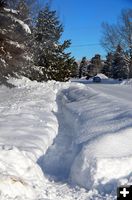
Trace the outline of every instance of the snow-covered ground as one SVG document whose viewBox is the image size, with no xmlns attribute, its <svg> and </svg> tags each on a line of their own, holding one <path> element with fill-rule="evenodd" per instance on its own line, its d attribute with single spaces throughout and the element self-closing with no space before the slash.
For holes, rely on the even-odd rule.
<svg viewBox="0 0 132 200">
<path fill-rule="evenodd" d="M 63 200 L 112 200 L 116 199 L 116 189 L 117 185 L 128 184 L 132 184 L 132 108 L 131 99 L 132 101 L 131 84 L 121 84 L 105 84 L 81 84 L 76 82 L 62 83 L 52 81 L 47 83 L 39 83 L 30 81 L 25 78 L 19 80 L 11 79 L 8 81 L 16 87 L 9 88 L 5 86 L 0 86 L 0 176 L 0 199 L 3 200 Z"/>
</svg>

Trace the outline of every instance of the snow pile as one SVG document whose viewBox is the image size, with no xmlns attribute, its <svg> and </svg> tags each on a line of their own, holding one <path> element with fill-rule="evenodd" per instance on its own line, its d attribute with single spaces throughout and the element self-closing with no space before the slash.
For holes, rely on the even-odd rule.
<svg viewBox="0 0 132 200">
<path fill-rule="evenodd" d="M 23 151 L 23 153 L 15 147 L 7 146 L 3 146 L 0 150 L 0 199 L 10 199 L 10 197 L 13 199 L 20 199 L 20 198 L 24 200 L 27 199 L 38 199 L 36 198 L 40 195 L 38 192 L 39 187 L 44 185 L 43 184 L 44 180 L 42 171 L 41 170 L 38 165 L 33 162 L 30 158 L 29 159 Z"/>
<path fill-rule="evenodd" d="M 20 149 L 29 153 L 32 159 L 36 160 L 42 155 L 46 152 L 47 148 L 51 145 L 58 132 L 58 123 L 55 115 L 54 114 L 57 110 L 57 106 L 55 101 L 57 92 L 59 88 L 59 83 L 52 82 L 46 83 L 38 83 L 34 80 L 33 82 L 26 78 L 22 78 L 21 80 L 11 79 L 7 82 L 16 86 L 16 87 L 10 89 L 3 86 L 0 91 L 0 95 L 3 97 L 0 100 L 1 107 L 0 108 L 1 115 L 0 118 L 0 125 L 1 129 L 0 136 L 0 144 L 16 146 Z"/>
<path fill-rule="evenodd" d="M 4 86 L 0 86 L 0 179 L 0 199 L 5 200 L 55 200 L 94 200 L 116 200 L 116 189 L 117 185 L 132 184 L 132 111 L 131 98 L 127 97 L 127 93 L 131 95 L 130 91 L 131 87 L 119 85 L 107 85 L 103 88 L 103 84 L 91 84 L 87 85 L 75 83 L 62 83 L 51 81 L 44 83 L 39 83 L 23 77 L 20 79 L 11 79 L 7 82 L 14 86 L 10 89 Z M 71 184 L 78 185 L 84 188 L 80 189 L 79 187 L 71 188 Z M 69 185 L 65 184 L 64 181 L 68 181 Z M 56 183 L 55 180 L 64 182 Z M 117 94 L 113 96 L 110 94 Z M 49 179 L 46 178 L 46 174 Z"/>
<path fill-rule="evenodd" d="M 116 192 L 117 185 L 127 185 L 132 184 L 132 147 L 131 143 L 132 137 L 132 129 L 127 129 L 116 134 L 112 134 L 104 135 L 95 139 L 84 146 L 80 154 L 76 158 L 71 170 L 71 175 L 73 180 L 80 185 L 86 187 L 84 188 L 90 189 L 94 187 L 98 189 L 100 192 L 109 193 Z"/>
<path fill-rule="evenodd" d="M 69 89 L 63 90 L 61 94 L 62 98 L 62 108 L 67 124 L 71 124 L 71 134 L 73 135 L 72 142 L 72 147 L 78 149 L 79 154 L 76 153 L 74 156 L 75 160 L 71 166 L 71 170 L 70 177 L 72 183 L 77 184 L 90 190 L 94 188 L 98 189 L 101 193 L 112 193 L 116 194 L 116 186 L 123 182 L 126 184 L 131 182 L 132 164 L 132 149 L 131 144 L 132 136 L 130 127 L 132 127 L 132 106 L 126 102 L 105 94 L 97 92 L 90 87 L 91 86 L 87 87 L 83 85 L 77 85 L 79 86 L 73 84 Z"/>
<path fill-rule="evenodd" d="M 131 105 L 127 105 L 128 103 L 127 101 L 124 105 L 124 103 L 118 99 L 110 97 L 109 95 L 101 94 L 90 87 L 91 86 L 87 87 L 85 85 L 81 85 L 77 87 L 76 86 L 72 86 L 68 89 L 62 91 L 62 100 L 63 106 L 62 108 L 66 118 L 69 124 L 72 119 L 72 124 L 76 129 L 76 143 L 80 143 L 85 142 L 90 139 L 97 136 L 104 134 L 110 133 L 114 133 L 124 128 L 129 127 L 132 125 L 132 114 L 131 109 L 132 109 Z M 115 122 L 116 119 L 116 124 Z"/>
<path fill-rule="evenodd" d="M 129 80 L 125 80 L 120 84 L 123 85 L 127 85 L 132 86 L 132 79 L 127 79 Z"/>
<path fill-rule="evenodd" d="M 18 199 L 35 199 L 39 199 L 38 197 L 42 192 L 39 191 L 40 186 L 45 183 L 43 174 L 40 166 L 36 163 L 39 159 L 45 153 L 49 146 L 53 143 L 53 139 L 56 137 L 58 130 L 58 123 L 56 117 L 53 112 L 57 111 L 57 106 L 55 101 L 57 92 L 59 87 L 59 83 L 52 82 L 46 83 L 41 83 L 33 82 L 25 78 L 20 79 L 22 80 L 10 79 L 9 83 L 17 86 L 10 89 L 4 86 L 0 86 L 0 97 L 1 95 L 0 104 L 0 160 L 0 189 L 1 193 L 0 199 Z"/>
</svg>

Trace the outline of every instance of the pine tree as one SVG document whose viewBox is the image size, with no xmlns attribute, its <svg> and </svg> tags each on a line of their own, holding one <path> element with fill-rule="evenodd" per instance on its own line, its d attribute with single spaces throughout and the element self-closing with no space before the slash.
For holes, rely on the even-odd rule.
<svg viewBox="0 0 132 200">
<path fill-rule="evenodd" d="M 97 54 L 91 59 L 91 63 L 94 65 L 96 73 L 97 74 L 98 72 L 99 74 L 102 68 L 102 65 L 101 56 L 98 54 Z"/>
<path fill-rule="evenodd" d="M 87 76 L 87 61 L 86 57 L 83 57 L 80 63 L 79 70 L 79 78 L 81 78 L 83 76 Z"/>
<path fill-rule="evenodd" d="M 28 6 L 25 0 L 19 0 L 18 5 L 17 3 L 16 10 L 20 11 L 19 12 L 19 19 L 20 19 L 26 23 L 29 24 L 31 20 L 29 17 L 30 15 L 30 11 Z"/>
<path fill-rule="evenodd" d="M 98 54 L 96 54 L 91 60 L 90 64 L 88 66 L 88 78 L 91 77 L 92 77 L 96 75 L 102 71 L 103 65 L 101 58 L 102 57 Z"/>
<path fill-rule="evenodd" d="M 58 18 L 57 15 L 56 11 L 51 11 L 47 5 L 44 9 L 44 10 L 40 11 L 38 17 L 35 30 L 34 31 L 34 61 L 36 66 L 40 66 L 38 68 L 38 75 L 36 72 L 36 79 L 40 81 L 43 80 L 51 80 L 51 79 L 63 81 L 68 80 L 72 72 L 72 68 L 74 65 L 74 59 L 70 57 L 70 53 L 65 53 L 65 49 L 69 47 L 70 45 L 70 41 L 68 40 L 63 42 L 63 44 L 60 44 L 60 39 L 62 35 L 63 31 L 63 27 Z"/>
<path fill-rule="evenodd" d="M 108 53 L 106 57 L 106 61 L 105 61 L 101 72 L 107 76 L 110 77 L 112 77 L 112 66 L 113 58 L 113 54 L 112 53 Z"/>
<path fill-rule="evenodd" d="M 123 50 L 120 45 L 118 45 L 114 55 L 113 58 L 112 68 L 113 74 L 113 78 L 118 79 L 124 79 L 128 78 L 129 74 L 129 70 L 128 63 L 126 62 Z"/>
<path fill-rule="evenodd" d="M 28 54 L 27 49 L 26 42 L 28 38 L 28 34 L 30 31 L 29 27 L 22 21 L 18 18 L 18 12 L 9 8 L 8 9 L 3 7 L 1 10 L 0 15 L 0 79 L 4 79 L 2 78 L 11 75 L 11 76 L 21 74 L 26 74 L 26 73 L 25 69 L 29 61 L 28 60 Z"/>
</svg>

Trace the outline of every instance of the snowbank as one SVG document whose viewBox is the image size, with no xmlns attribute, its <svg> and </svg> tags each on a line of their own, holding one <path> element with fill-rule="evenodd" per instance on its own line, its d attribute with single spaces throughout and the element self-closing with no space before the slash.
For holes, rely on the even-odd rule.
<svg viewBox="0 0 132 200">
<path fill-rule="evenodd" d="M 5 200 L 55 200 L 76 200 L 91 200 L 95 199 L 100 200 L 116 200 L 116 186 L 124 184 L 132 184 L 132 147 L 131 143 L 132 139 L 132 108 L 131 101 L 127 100 L 121 98 L 122 93 L 121 89 L 128 86 L 120 86 L 122 87 L 113 86 L 115 91 L 120 88 L 121 92 L 117 93 L 118 98 L 111 96 L 107 93 L 102 93 L 94 83 L 95 90 L 89 85 L 74 83 L 62 83 L 51 81 L 44 83 L 39 83 L 23 77 L 20 79 L 10 79 L 9 83 L 16 86 L 10 89 L 4 86 L 0 86 L 0 178 L 0 199 Z M 55 183 L 52 175 L 61 176 L 66 171 L 65 181 L 69 180 L 69 187 L 65 184 L 59 183 Z M 71 183 L 83 187 L 82 189 L 78 188 L 70 188 Z M 48 172 L 49 181 L 45 176 L 45 172 Z"/>
<path fill-rule="evenodd" d="M 52 143 L 58 132 L 58 123 L 55 114 L 53 113 L 57 111 L 56 99 L 56 95 L 59 88 L 60 84 L 53 81 L 48 83 L 39 83 L 31 81 L 25 77 L 20 79 L 10 79 L 8 82 L 16 87 L 10 89 L 4 86 L 0 87 L 0 153 L 0 198 L 5 200 L 12 199 L 27 200 L 29 199 L 38 200 L 43 188 L 44 189 L 44 185 L 46 182 L 42 171 L 40 167 L 37 162 L 41 156 L 43 156 L 48 148 Z"/>
<path fill-rule="evenodd" d="M 80 153 L 75 155 L 75 160 L 71 167 L 70 179 L 75 185 L 77 184 L 90 190 L 94 188 L 98 189 L 101 193 L 112 193 L 116 194 L 116 186 L 124 181 L 125 185 L 126 184 L 131 182 L 132 164 L 132 148 L 131 144 L 132 136 L 130 127 L 132 127 L 132 106 L 126 102 L 105 94 L 99 92 L 94 90 L 90 86 L 78 85 L 73 84 L 69 89 L 63 90 L 61 94 L 62 98 L 62 108 L 67 123 L 71 124 L 71 130 L 75 130 L 70 133 L 74 135 L 73 144 L 74 149 L 76 147 Z"/>
<path fill-rule="evenodd" d="M 128 80 L 124 80 L 121 84 L 122 85 L 127 85 L 132 86 L 132 79 L 126 79 Z"/>
<path fill-rule="evenodd" d="M 116 192 L 117 185 L 127 185 L 132 184 L 132 147 L 131 143 L 132 139 L 132 129 L 128 129 L 115 134 L 112 134 L 104 135 L 89 142 L 88 144 L 84 145 L 84 146 L 80 154 L 76 158 L 71 170 L 71 176 L 74 183 L 77 183 L 82 186 L 88 189 L 95 188 L 96 188 L 102 193 L 112 193 Z"/>
<path fill-rule="evenodd" d="M 16 146 L 23 151 L 25 151 L 30 155 L 32 159 L 36 161 L 39 157 L 45 153 L 47 149 L 52 143 L 58 132 L 58 124 L 57 119 L 54 113 L 57 111 L 56 99 L 56 95 L 59 88 L 60 84 L 53 81 L 48 83 L 39 83 L 35 81 L 31 81 L 25 77 L 21 79 L 9 79 L 8 83 L 17 86 L 11 89 L 3 86 L 0 91 L 0 95 L 3 97 L 0 100 L 1 105 L 0 110 L 1 114 L 0 119 L 1 117 L 0 124 L 1 129 L 0 136 L 0 144 Z"/>
<path fill-rule="evenodd" d="M 9 198 L 15 199 L 19 199 L 21 198 L 22 200 L 35 199 L 40 195 L 38 192 L 39 191 L 39 187 L 42 187 L 45 180 L 42 172 L 38 165 L 31 160 L 23 151 L 23 153 L 15 147 L 7 146 L 2 146 L 0 150 L 0 191 L 1 191 L 0 195 L 0 199 L 11 199 Z"/>
</svg>

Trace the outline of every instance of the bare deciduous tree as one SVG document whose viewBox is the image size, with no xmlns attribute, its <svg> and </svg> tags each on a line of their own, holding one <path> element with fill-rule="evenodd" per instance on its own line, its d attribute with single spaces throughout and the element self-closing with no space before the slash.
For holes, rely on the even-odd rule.
<svg viewBox="0 0 132 200">
<path fill-rule="evenodd" d="M 119 43 L 123 49 L 128 52 L 129 56 L 131 56 L 132 52 L 132 9 L 125 9 L 127 10 L 122 10 L 121 14 L 117 23 L 118 24 L 111 25 L 107 23 L 103 23 L 102 27 L 103 29 L 103 34 L 101 42 L 102 46 L 106 49 L 106 51 L 110 52 L 115 51 L 116 48 Z"/>
</svg>

